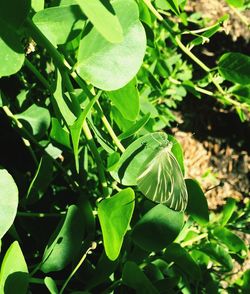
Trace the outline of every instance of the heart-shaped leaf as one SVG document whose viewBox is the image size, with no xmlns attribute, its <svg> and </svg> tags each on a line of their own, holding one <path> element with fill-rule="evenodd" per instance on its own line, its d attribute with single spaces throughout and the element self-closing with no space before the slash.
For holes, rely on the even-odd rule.
<svg viewBox="0 0 250 294">
<path fill-rule="evenodd" d="M 134 207 L 134 192 L 130 187 L 121 191 L 115 195 L 109 198 L 103 200 L 98 206 L 98 214 L 101 226 L 103 237 L 104 246 L 106 254 L 110 260 L 115 260 L 119 255 L 121 248 L 123 240 L 125 234 L 128 229 L 131 218 L 133 213 Z"/>
<path fill-rule="evenodd" d="M 145 250 L 150 251 L 157 251 L 161 250 L 166 247 L 173 242 L 180 232 L 183 226 L 184 220 L 184 216 L 182 212 L 178 212 L 174 211 L 167 207 L 161 204 L 159 204 L 146 213 L 141 219 L 135 226 L 132 233 L 132 237 L 136 244 Z"/>
<path fill-rule="evenodd" d="M 78 55 L 78 61 L 76 66 L 76 70 L 82 78 L 90 82 L 96 87 L 109 91 L 119 89 L 128 83 L 137 73 L 142 63 L 146 47 L 146 37 L 144 29 L 139 20 L 139 12 L 136 2 L 132 0 L 116 0 L 112 2 L 113 7 L 122 27 L 124 35 L 124 39 L 121 43 L 115 44 L 108 41 L 94 28 L 81 39 Z"/>
</svg>

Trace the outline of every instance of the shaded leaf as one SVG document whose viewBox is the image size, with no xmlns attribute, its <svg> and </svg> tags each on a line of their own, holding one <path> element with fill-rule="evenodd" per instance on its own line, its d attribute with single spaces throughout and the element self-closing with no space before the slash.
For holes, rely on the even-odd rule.
<svg viewBox="0 0 250 294">
<path fill-rule="evenodd" d="M 230 255 L 221 245 L 214 243 L 208 243 L 206 244 L 199 249 L 204 252 L 214 260 L 220 264 L 226 269 L 224 270 L 231 271 L 233 268 L 233 263 L 232 259 Z"/>
<path fill-rule="evenodd" d="M 155 288 L 151 282 L 135 262 L 127 261 L 123 267 L 122 278 L 123 283 L 133 289 L 137 291 L 135 292 L 138 293 L 147 294 L 145 293 L 155 294 L 159 293 L 156 288 Z"/>
<path fill-rule="evenodd" d="M 0 19 L 4 21 L 15 28 L 19 28 L 21 26 L 28 15 L 31 5 L 31 0 L 21 0 L 23 1 L 17 0 L 9 0 L 7 1 L 0 1 Z"/>
<path fill-rule="evenodd" d="M 244 85 L 250 84 L 250 57 L 246 55 L 240 53 L 236 53 L 230 52 L 231 53 L 227 53 L 223 54 L 219 60 L 218 67 L 220 74 L 226 79 L 232 82 Z"/>
<path fill-rule="evenodd" d="M 43 261 L 41 269 L 45 274 L 52 271 L 58 271 L 64 268 L 68 263 L 72 261 L 74 257 L 78 254 L 81 247 L 81 245 L 85 232 L 85 225 L 84 227 L 85 219 L 83 207 L 72 205 L 68 209 L 67 214 L 65 218 L 58 227 L 54 233 L 51 237 L 43 256 Z"/>
<path fill-rule="evenodd" d="M 185 180 L 186 184 L 188 193 L 188 200 L 187 211 L 199 225 L 203 226 L 207 224 L 209 221 L 209 217 L 208 206 L 206 198 L 198 183 L 195 181 L 191 179 L 187 179 Z"/>
<path fill-rule="evenodd" d="M 69 5 L 71 6 L 66 6 L 52 7 L 41 10 L 34 15 L 33 20 L 36 25 L 41 31 L 50 41 L 51 43 L 55 45 L 59 44 L 63 44 L 73 39 L 80 34 L 84 26 L 85 22 L 84 20 L 86 19 L 82 13 L 78 5 Z"/>
<path fill-rule="evenodd" d="M 51 157 L 46 155 L 41 158 L 41 159 L 35 175 L 29 187 L 26 197 L 26 199 L 29 204 L 37 201 L 40 200 L 46 191 L 52 180 L 53 170 L 53 161 Z"/>
<path fill-rule="evenodd" d="M 70 137 L 70 133 L 62 127 L 58 120 L 58 119 L 52 117 L 51 121 L 51 125 L 50 138 L 55 142 L 58 144 L 63 146 L 70 150 L 72 149 L 71 144 Z"/>
<path fill-rule="evenodd" d="M 32 133 L 34 136 L 38 135 L 42 136 L 48 129 L 50 124 L 50 114 L 47 108 L 45 108 L 32 104 L 30 107 L 23 112 L 18 114 L 16 114 L 16 119 L 17 118 L 22 121 L 25 126 L 29 129 L 31 129 Z"/>
<path fill-rule="evenodd" d="M 137 121 L 128 129 L 122 133 L 118 136 L 118 139 L 123 140 L 130 137 L 134 135 L 144 127 L 150 118 L 150 113 L 144 115 L 141 119 Z"/>
<path fill-rule="evenodd" d="M 184 222 L 184 216 L 182 212 L 178 212 L 174 211 L 167 207 L 161 204 L 159 204 L 146 213 L 139 221 L 135 226 L 132 232 L 132 237 L 135 243 L 143 249 L 149 251 L 157 251 L 161 250 L 166 247 L 173 242 L 180 232 L 183 226 Z"/>
<path fill-rule="evenodd" d="M 221 217 L 221 225 L 224 226 L 227 224 L 234 212 L 237 208 L 236 204 L 236 200 L 232 198 L 227 198 L 226 203 L 223 208 L 223 209 Z"/>
<path fill-rule="evenodd" d="M 224 227 L 217 227 L 213 230 L 213 234 L 218 240 L 218 241 L 224 244 L 228 247 L 228 249 L 234 252 L 235 253 L 240 253 L 243 255 L 242 256 L 246 257 L 248 251 L 246 246 L 243 240 L 235 234 L 228 229 Z"/>
<path fill-rule="evenodd" d="M 175 262 L 173 263 L 179 267 L 189 278 L 195 281 L 197 281 L 201 280 L 201 272 L 200 268 L 188 252 L 178 244 L 176 243 L 172 243 L 174 244 L 171 244 L 167 247 L 164 255 L 164 259 L 166 259 L 168 263 Z"/>
</svg>

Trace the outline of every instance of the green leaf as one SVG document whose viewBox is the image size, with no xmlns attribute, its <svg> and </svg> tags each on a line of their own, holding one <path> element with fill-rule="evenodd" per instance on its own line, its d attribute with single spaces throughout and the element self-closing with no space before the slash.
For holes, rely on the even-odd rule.
<svg viewBox="0 0 250 294">
<path fill-rule="evenodd" d="M 19 39 L 19 37 L 15 30 L 13 29 L 6 23 L 0 18 L 0 58 L 1 62 L 0 71 L 0 77 L 12 75 L 20 70 L 24 62 L 25 56 L 23 47 Z M 6 1 L 1 1 L 0 3 L 4 3 Z"/>
<path fill-rule="evenodd" d="M 117 90 L 108 92 L 107 93 L 112 102 L 115 106 L 121 113 L 125 119 L 132 121 L 135 121 L 139 113 L 139 94 L 137 88 L 137 82 L 135 78 L 123 87 Z"/>
<path fill-rule="evenodd" d="M 194 260 L 187 251 L 178 244 L 177 243 L 173 243 L 168 246 L 165 252 L 164 257 L 168 263 L 172 263 L 172 262 L 176 265 L 192 280 L 197 281 L 201 280 L 201 272 L 200 268 Z"/>
<path fill-rule="evenodd" d="M 229 253 L 220 245 L 219 244 L 210 242 L 201 247 L 200 250 L 204 252 L 214 260 L 220 264 L 226 269 L 224 270 L 231 271 L 233 268 L 233 262 L 231 257 Z"/>
<path fill-rule="evenodd" d="M 29 187 L 26 197 L 26 199 L 29 204 L 34 203 L 41 199 L 46 191 L 52 180 L 53 170 L 53 161 L 51 157 L 46 155 L 41 158 L 38 168 L 34 177 Z"/>
<path fill-rule="evenodd" d="M 239 101 L 243 103 L 245 102 L 249 104 L 250 104 L 250 85 L 244 86 L 240 85 L 236 85 L 230 88 L 231 92 L 237 97 Z"/>
<path fill-rule="evenodd" d="M 13 178 L 12 177 L 8 172 L 8 171 L 4 169 L 0 169 L 0 239 L 2 238 L 9 229 L 13 223 L 16 216 L 18 204 L 18 189 Z"/>
<path fill-rule="evenodd" d="M 223 22 L 229 18 L 228 15 L 224 15 L 224 16 L 220 18 L 217 22 L 203 33 L 190 42 L 190 46 L 191 45 L 195 46 L 203 44 L 209 40 L 206 39 L 208 39 L 212 36 L 220 29 Z"/>
<path fill-rule="evenodd" d="M 76 67 L 76 69 L 80 76 L 98 88 L 110 91 L 118 89 L 126 85 L 137 73 L 142 63 L 146 47 L 146 37 L 144 29 L 139 20 L 139 13 L 137 4 L 132 0 L 122 1 L 124 0 L 116 0 L 111 3 L 122 26 L 124 34 L 124 39 L 121 43 L 117 44 L 110 43 L 99 34 L 94 27 L 87 35 L 86 35 L 81 39 L 78 55 L 78 61 Z"/>
<path fill-rule="evenodd" d="M 41 269 L 45 274 L 52 271 L 58 271 L 62 269 L 74 259 L 74 258 L 79 252 L 85 232 L 85 221 L 84 208 L 80 206 L 72 205 L 68 209 L 67 214 L 65 218 L 58 227 L 54 233 L 51 237 L 43 256 L 43 261 Z"/>
<path fill-rule="evenodd" d="M 66 95 L 63 94 L 62 87 L 62 78 L 58 70 L 57 72 L 57 77 L 56 90 L 55 92 L 53 97 L 52 95 L 52 101 L 54 109 L 54 110 L 56 113 L 61 115 L 68 127 L 74 123 L 76 117 L 72 111 L 69 106 L 71 103 Z M 59 120 L 59 116 L 57 115 L 56 116 Z"/>
<path fill-rule="evenodd" d="M 188 193 L 188 198 L 187 213 L 191 215 L 196 222 L 200 225 L 203 226 L 207 225 L 209 221 L 209 217 L 208 206 L 206 198 L 198 183 L 195 181 L 191 179 L 187 179 L 185 180 Z"/>
<path fill-rule="evenodd" d="M 0 273 L 0 293 L 9 294 L 27 294 L 28 285 L 29 281 L 28 270 L 23 254 L 19 245 L 17 241 L 14 241 L 8 249 L 6 253 L 2 262 Z"/>
<path fill-rule="evenodd" d="M 232 198 L 227 198 L 226 203 L 223 208 L 223 209 L 220 222 L 221 222 L 221 225 L 224 226 L 227 224 L 234 212 L 237 208 L 236 204 L 236 200 Z"/>
<path fill-rule="evenodd" d="M 31 0 L 31 4 L 32 10 L 33 8 L 35 12 L 37 12 L 44 9 L 44 0 Z"/>
<path fill-rule="evenodd" d="M 23 1 L 17 0 L 9 0 L 7 1 L 0 1 L 0 19 L 7 23 L 15 28 L 19 28 L 21 26 L 28 15 L 31 5 L 31 0 L 21 0 Z"/>
<path fill-rule="evenodd" d="M 245 271 L 243 275 L 243 281 L 242 288 L 243 292 L 241 293 L 245 294 L 249 293 L 250 289 L 250 269 L 249 269 Z"/>
<path fill-rule="evenodd" d="M 161 204 L 159 204 L 146 213 L 135 226 L 132 233 L 132 237 L 135 243 L 143 249 L 149 251 L 157 251 L 161 250 L 166 247 L 173 242 L 180 232 L 183 226 L 184 220 L 184 216 L 182 212 L 178 212 L 174 211 L 167 207 Z"/>
<path fill-rule="evenodd" d="M 123 283 L 133 289 L 136 290 L 136 293 L 145 293 L 155 294 L 159 293 L 148 278 L 139 267 L 137 264 L 131 261 L 127 261 L 123 267 L 122 278 Z"/>
<path fill-rule="evenodd" d="M 178 5 L 180 1 L 176 0 L 156 0 L 156 7 L 162 9 L 166 10 L 170 9 L 177 15 L 179 15 L 180 11 L 179 12 L 179 7 Z"/>
<path fill-rule="evenodd" d="M 233 6 L 234 7 L 238 8 L 243 7 L 244 4 L 244 0 L 226 0 L 226 1 L 228 4 Z"/>
<path fill-rule="evenodd" d="M 57 288 L 57 286 L 54 280 L 50 277 L 45 277 L 44 280 L 44 282 L 46 286 L 51 294 L 58 294 L 59 292 Z"/>
<path fill-rule="evenodd" d="M 181 169 L 183 166 L 183 157 L 180 145 L 178 143 L 173 137 L 162 132 L 156 132 L 154 133 L 148 134 L 141 137 L 128 146 L 125 151 L 122 155 L 119 161 L 117 168 L 111 172 L 112 177 L 121 184 L 130 186 L 131 185 L 137 185 L 137 177 L 141 171 L 142 165 L 146 166 L 149 161 L 155 156 L 159 149 L 159 146 L 165 145 L 167 141 L 173 142 L 172 152 L 175 156 L 180 165 Z M 157 140 L 156 140 L 152 137 L 157 137 Z"/>
<path fill-rule="evenodd" d="M 142 129 L 146 124 L 149 121 L 150 117 L 150 113 L 144 115 L 141 119 L 137 121 L 128 129 L 122 133 L 118 136 L 118 139 L 123 140 L 128 138 L 134 135 Z"/>
<path fill-rule="evenodd" d="M 235 234 L 228 229 L 224 227 L 216 227 L 212 232 L 214 236 L 218 239 L 218 241 L 224 244 L 228 247 L 228 249 L 234 252 L 235 253 L 241 253 L 242 257 L 246 257 L 248 251 L 246 246 L 243 240 Z"/>
<path fill-rule="evenodd" d="M 119 43 L 123 41 L 123 28 L 120 23 L 116 11 L 109 2 L 105 0 L 99 1 L 101 0 L 75 0 L 79 5 L 88 18 L 92 23 L 98 32 L 107 40 L 112 43 Z"/>
<path fill-rule="evenodd" d="M 56 143 L 65 147 L 70 150 L 72 149 L 71 144 L 70 137 L 70 133 L 62 127 L 58 120 L 56 118 L 52 118 L 51 121 L 51 125 L 50 138 Z"/>
<path fill-rule="evenodd" d="M 32 104 L 30 107 L 23 112 L 14 116 L 20 120 L 22 120 L 22 123 L 31 131 L 34 136 L 38 135 L 41 136 L 48 130 L 50 123 L 50 114 L 47 108 L 45 108 Z"/>
<path fill-rule="evenodd" d="M 79 174 L 79 165 L 78 152 L 79 142 L 83 124 L 87 116 L 97 100 L 98 100 L 101 94 L 101 90 L 88 104 L 77 119 L 73 124 L 74 125 L 69 126 L 70 131 L 73 145 L 74 154 L 76 167 L 76 170 Z"/>
<path fill-rule="evenodd" d="M 223 54 L 221 58 L 219 59 L 218 68 L 221 75 L 226 79 L 232 82 L 244 85 L 250 84 L 250 57 L 246 55 L 239 53 L 234 53 L 230 52 L 230 53 Z"/>
<path fill-rule="evenodd" d="M 78 5 L 69 5 L 71 6 L 66 6 L 52 7 L 42 10 L 36 13 L 33 18 L 34 22 L 45 36 L 49 39 L 51 43 L 55 45 L 59 44 L 63 44 L 75 38 L 79 34 L 80 34 L 85 24 L 86 19 L 82 13 Z"/>
<path fill-rule="evenodd" d="M 121 191 L 115 195 L 109 198 L 104 199 L 98 206 L 98 215 L 100 222 L 103 235 L 103 239 L 105 251 L 107 256 L 110 260 L 115 260 L 119 255 L 123 241 L 123 239 L 128 229 L 131 218 L 133 213 L 134 207 L 134 192 L 130 187 Z"/>
</svg>

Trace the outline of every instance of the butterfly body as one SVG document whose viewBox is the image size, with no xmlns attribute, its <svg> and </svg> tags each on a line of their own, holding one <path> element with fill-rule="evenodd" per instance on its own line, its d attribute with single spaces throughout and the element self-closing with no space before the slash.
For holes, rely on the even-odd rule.
<svg viewBox="0 0 250 294">
<path fill-rule="evenodd" d="M 164 204 L 173 209 L 179 211 L 184 211 L 186 207 L 187 203 L 188 196 L 186 187 L 185 183 L 180 166 L 171 151 L 172 147 L 172 143 L 168 142 L 164 147 L 160 147 L 160 149 L 153 159 L 147 164 L 145 169 L 141 172 L 137 178 L 137 184 L 140 191 L 149 199 L 154 202 Z"/>
</svg>

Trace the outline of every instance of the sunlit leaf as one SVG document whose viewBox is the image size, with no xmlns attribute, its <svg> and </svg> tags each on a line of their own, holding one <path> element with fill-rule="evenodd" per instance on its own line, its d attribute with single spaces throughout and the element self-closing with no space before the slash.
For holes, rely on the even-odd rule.
<svg viewBox="0 0 250 294">
<path fill-rule="evenodd" d="M 9 229 L 13 223 L 17 212 L 18 200 L 18 189 L 13 178 L 12 177 L 8 172 L 8 171 L 4 169 L 0 169 L 0 239 L 2 238 Z"/>
<path fill-rule="evenodd" d="M 24 257 L 18 242 L 14 241 L 8 249 L 6 253 L 2 262 L 0 273 L 0 293 L 11 294 L 26 294 L 28 286 L 29 281 L 28 270 Z"/>
<path fill-rule="evenodd" d="M 130 187 L 121 191 L 115 195 L 109 198 L 104 199 L 98 206 L 98 215 L 100 222 L 103 235 L 103 239 L 105 251 L 109 259 L 114 260 L 118 257 L 120 252 L 123 240 L 125 234 L 128 229 L 134 208 L 134 192 Z"/>
<path fill-rule="evenodd" d="M 78 53 L 78 61 L 76 66 L 76 70 L 82 78 L 90 82 L 95 86 L 101 89 L 110 91 L 118 89 L 126 85 L 137 73 L 142 63 L 146 47 L 146 36 L 142 25 L 139 20 L 139 12 L 136 2 L 132 0 L 122 1 L 124 0 L 116 0 L 111 3 L 121 24 L 124 34 L 124 39 L 121 43 L 115 44 L 109 42 L 94 28 L 82 38 Z"/>
</svg>

